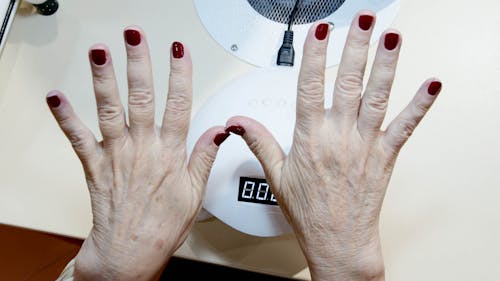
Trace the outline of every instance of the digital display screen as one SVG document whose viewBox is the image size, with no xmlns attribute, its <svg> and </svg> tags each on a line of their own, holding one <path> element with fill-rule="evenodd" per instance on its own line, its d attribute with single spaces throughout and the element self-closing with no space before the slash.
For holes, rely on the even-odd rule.
<svg viewBox="0 0 500 281">
<path fill-rule="evenodd" d="M 248 177 L 240 177 L 239 185 L 238 200 L 239 201 L 255 203 L 271 205 L 278 205 L 277 201 L 274 195 L 271 191 L 269 185 L 265 179 L 252 178 Z"/>
</svg>

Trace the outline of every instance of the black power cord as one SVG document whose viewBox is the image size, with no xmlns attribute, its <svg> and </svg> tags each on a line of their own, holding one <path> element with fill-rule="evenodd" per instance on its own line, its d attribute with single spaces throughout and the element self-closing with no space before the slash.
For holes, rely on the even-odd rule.
<svg viewBox="0 0 500 281">
<path fill-rule="evenodd" d="M 293 8 L 290 14 L 288 21 L 288 27 L 284 34 L 283 41 L 278 53 L 277 60 L 277 65 L 284 66 L 294 66 L 294 54 L 295 56 L 293 45 L 293 32 L 291 28 L 295 19 L 298 9 L 299 4 L 301 0 L 296 0 Z"/>
<path fill-rule="evenodd" d="M 298 10 L 298 7 L 300 3 L 300 0 L 296 0 L 295 3 L 295 4 L 290 14 L 288 21 L 288 31 L 291 31 L 291 29 L 294 19 L 295 21 L 296 14 Z"/>
</svg>

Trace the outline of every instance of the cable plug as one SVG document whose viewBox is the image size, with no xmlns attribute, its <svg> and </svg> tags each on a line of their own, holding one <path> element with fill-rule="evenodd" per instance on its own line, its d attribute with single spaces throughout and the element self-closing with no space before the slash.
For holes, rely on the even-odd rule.
<svg viewBox="0 0 500 281">
<path fill-rule="evenodd" d="M 289 30 L 285 30 L 283 41 L 282 45 L 279 50 L 277 58 L 277 65 L 284 66 L 293 66 L 294 64 L 294 56 L 295 54 L 293 46 L 293 31 Z"/>
</svg>

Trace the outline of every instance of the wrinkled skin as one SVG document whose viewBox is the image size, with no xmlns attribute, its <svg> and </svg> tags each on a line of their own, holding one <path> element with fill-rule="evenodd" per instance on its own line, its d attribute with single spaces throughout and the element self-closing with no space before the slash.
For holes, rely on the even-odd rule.
<svg viewBox="0 0 500 281">
<path fill-rule="evenodd" d="M 191 109 L 191 61 L 188 49 L 184 49 L 184 57 L 177 58 L 171 54 L 169 90 L 166 109 L 162 125 L 157 127 L 154 120 L 154 98 L 150 56 L 144 32 L 138 27 L 130 26 L 124 32 L 136 32 L 140 37 L 139 44 L 125 43 L 127 54 L 127 73 L 129 94 L 128 105 L 128 123 L 119 95 L 109 50 L 105 45 L 99 44 L 91 47 L 89 54 L 98 113 L 98 119 L 103 139 L 100 143 L 74 113 L 67 98 L 61 92 L 53 91 L 48 94 L 47 101 L 55 118 L 73 146 L 83 165 L 91 199 L 93 218 L 93 226 L 75 260 L 74 280 L 151 280 L 157 278 L 168 260 L 185 239 L 191 228 L 200 209 L 208 176 L 220 143 L 213 139 L 221 140 L 228 136 L 222 126 L 211 128 L 201 136 L 188 160 L 186 150 L 186 137 L 188 132 Z"/>
<path fill-rule="evenodd" d="M 240 134 L 263 166 L 268 181 L 285 215 L 292 226 L 308 262 L 310 272 L 313 280 L 384 280 L 384 269 L 379 236 L 379 216 L 383 201 L 398 153 L 434 101 L 441 88 L 441 83 L 435 79 L 425 81 L 411 102 L 389 125 L 386 130 L 381 130 L 396 69 L 401 43 L 401 36 L 397 30 L 388 30 L 382 34 L 373 66 L 366 88 L 362 88 L 370 40 L 374 23 L 366 30 L 360 27 L 360 17 L 376 16 L 368 11 L 362 11 L 355 17 L 351 26 L 336 79 L 332 107 L 324 108 L 324 88 L 327 39 L 320 40 L 315 36 L 319 23 L 313 25 L 306 39 L 297 90 L 297 108 L 293 144 L 288 156 L 284 153 L 270 131 L 255 120 L 241 116 L 232 117 L 226 124 L 227 131 Z"/>
</svg>

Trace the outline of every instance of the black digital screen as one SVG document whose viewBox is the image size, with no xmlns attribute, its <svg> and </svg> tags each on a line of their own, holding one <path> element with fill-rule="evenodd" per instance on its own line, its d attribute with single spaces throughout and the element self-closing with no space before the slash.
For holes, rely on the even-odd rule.
<svg viewBox="0 0 500 281">
<path fill-rule="evenodd" d="M 252 178 L 248 177 L 240 177 L 238 197 L 238 201 L 248 202 L 255 203 L 273 205 L 278 205 L 277 201 L 274 195 L 271 191 L 269 185 L 265 179 Z"/>
</svg>

